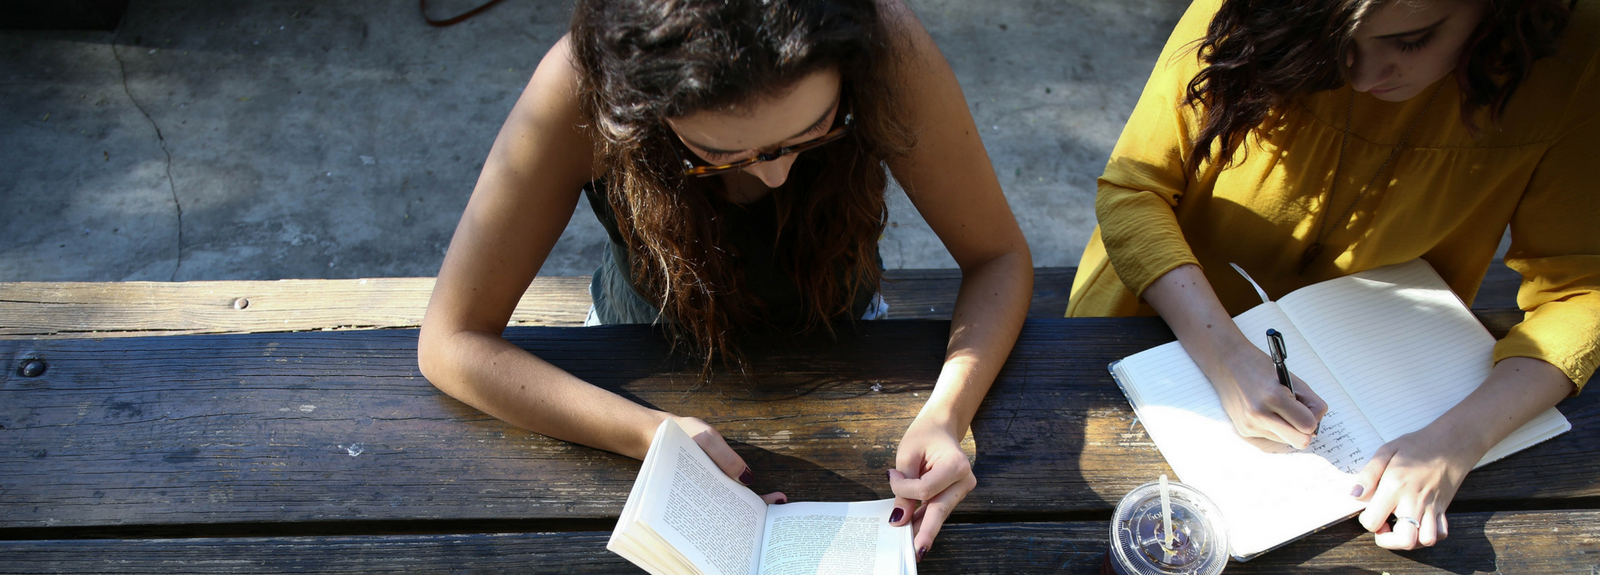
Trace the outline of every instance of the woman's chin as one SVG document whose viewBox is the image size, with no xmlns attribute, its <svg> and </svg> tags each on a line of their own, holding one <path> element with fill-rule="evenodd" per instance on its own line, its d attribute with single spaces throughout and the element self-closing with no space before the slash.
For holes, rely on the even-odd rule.
<svg viewBox="0 0 1600 575">
<path fill-rule="evenodd" d="M 1368 94 L 1379 100 L 1390 102 L 1404 102 L 1418 95 L 1419 91 L 1413 89 L 1409 86 L 1400 86 L 1392 88 L 1367 90 Z"/>
</svg>

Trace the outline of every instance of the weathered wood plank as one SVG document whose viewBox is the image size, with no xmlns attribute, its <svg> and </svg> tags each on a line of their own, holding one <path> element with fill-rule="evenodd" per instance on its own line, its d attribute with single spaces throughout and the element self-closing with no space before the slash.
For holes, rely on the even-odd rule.
<svg viewBox="0 0 1600 575">
<path fill-rule="evenodd" d="M 946 320 L 951 319 L 962 276 L 958 269 L 903 269 L 885 271 L 882 292 L 889 307 L 888 319 L 927 319 Z M 1035 268 L 1034 290 L 1028 318 L 1061 318 L 1065 311 L 1076 271 L 1075 267 Z"/>
<path fill-rule="evenodd" d="M 635 475 L 638 462 L 515 429 L 440 394 L 416 373 L 414 330 L 0 342 L 0 355 L 13 361 L 0 378 L 0 528 L 411 519 L 614 518 Z M 647 326 L 508 329 L 509 340 L 600 386 L 661 409 L 706 418 L 728 437 L 756 471 L 758 490 L 782 489 L 797 500 L 856 500 L 888 496 L 882 472 L 891 465 L 899 435 L 924 402 L 937 376 L 949 323 L 883 320 L 841 330 L 837 339 L 764 337 L 751 341 L 751 377 L 720 376 L 697 389 L 690 367 L 669 358 L 667 344 Z M 964 514 L 1105 511 L 1126 491 L 1168 470 L 1105 371 L 1106 363 L 1173 338 L 1156 318 L 1031 320 L 973 425 L 979 486 L 959 509 Z M 1590 393 L 1561 405 L 1575 426 L 1573 432 L 1471 474 L 1457 501 L 1555 500 L 1600 496 L 1595 481 L 1600 452 L 1600 406 Z M 19 377 L 14 362 L 29 353 L 43 357 L 51 367 L 39 378 Z"/>
<path fill-rule="evenodd" d="M 435 278 L 371 278 L 346 280 L 213 281 L 182 282 L 28 282 L 0 283 L 0 337 L 115 337 L 217 333 L 245 333 L 419 327 Z M 589 306 L 588 277 L 536 277 L 511 319 L 510 325 L 582 325 Z"/>
<path fill-rule="evenodd" d="M 1352 519 L 1244 564 L 1234 562 L 1227 568 L 1227 573 L 1388 573 L 1392 575 L 1431 573 L 1593 573 L 1600 568 L 1600 530 L 1596 526 L 1600 511 L 1526 511 L 1490 513 L 1452 513 L 1448 515 L 1450 530 L 1449 537 L 1434 547 L 1420 550 L 1393 552 L 1377 548 L 1372 537 Z"/>
<path fill-rule="evenodd" d="M 354 280 L 314 280 L 163 282 L 34 282 L 0 283 L 0 338 L 77 337 L 117 337 L 222 333 L 251 333 L 354 329 L 412 328 L 419 327 L 435 278 L 373 278 Z M 891 319 L 950 319 L 961 278 L 959 270 L 886 270 L 883 288 Z M 589 277 L 536 277 L 508 324 L 515 326 L 581 326 L 590 304 Z M 1031 317 L 1060 317 L 1065 307 L 1076 268 L 1038 268 Z"/>
<path fill-rule="evenodd" d="M 412 328 L 419 326 L 435 279 L 431 278 L 375 278 L 354 280 L 313 280 L 162 282 L 0 282 L 0 338 L 114 337 L 224 333 L 251 333 L 354 329 Z M 960 282 L 959 269 L 886 270 L 882 289 L 893 319 L 950 319 Z M 590 303 L 587 277 L 536 277 L 509 322 L 514 326 L 581 326 Z M 1504 265 L 1492 266 L 1474 307 L 1480 318 L 1498 337 L 1523 317 L 1515 305 L 1515 289 L 1521 278 Z M 1076 268 L 1037 268 L 1029 318 L 1059 318 L 1066 307 Z M 249 303 L 240 310 L 236 304 L 241 299 Z"/>
<path fill-rule="evenodd" d="M 604 549 L 609 532 L 589 532 L 315 537 L 251 537 L 241 538 L 0 541 L 0 573 L 52 573 L 163 574 L 177 572 L 243 574 L 297 572 L 348 573 L 399 572 L 504 573 L 638 573 L 642 572 Z M 1246 563 L 1232 563 L 1228 573 L 1390 573 L 1394 575 L 1436 573 L 1590 573 L 1600 560 L 1600 511 L 1549 511 L 1451 514 L 1452 536 L 1431 549 L 1398 553 L 1377 548 L 1352 520 Z M 921 573 L 1007 574 L 1096 573 L 1104 557 L 1108 527 L 1104 522 L 1078 521 L 1035 523 L 949 524 L 918 568 Z"/>
</svg>

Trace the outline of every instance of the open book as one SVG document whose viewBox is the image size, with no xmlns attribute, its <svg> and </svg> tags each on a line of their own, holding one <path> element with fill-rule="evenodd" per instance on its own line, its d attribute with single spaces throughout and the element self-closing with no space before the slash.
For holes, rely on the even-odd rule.
<svg viewBox="0 0 1600 575">
<path fill-rule="evenodd" d="M 669 419 L 660 424 L 607 548 L 654 575 L 809 575 L 817 573 L 844 575 L 916 575 L 911 526 L 893 527 L 888 522 L 894 499 L 847 503 L 801 502 L 770 506 L 749 489 L 727 477 L 676 423 Z"/>
<path fill-rule="evenodd" d="M 1417 259 L 1307 286 L 1272 303 L 1262 292 L 1263 304 L 1233 318 L 1242 332 L 1265 352 L 1269 327 L 1284 333 L 1288 368 L 1326 401 L 1329 409 L 1311 446 L 1301 452 L 1285 446 L 1267 453 L 1238 435 L 1211 384 L 1178 341 L 1158 346 L 1111 364 L 1111 372 L 1154 442 L 1182 481 L 1203 492 L 1219 506 L 1229 529 L 1231 555 L 1241 562 L 1361 512 L 1366 504 L 1349 496 L 1359 471 L 1382 444 L 1426 426 L 1469 395 L 1490 373 L 1495 341 L 1428 263 Z M 1477 463 L 1479 467 L 1569 430 L 1571 426 L 1554 407 L 1511 434 Z"/>
</svg>

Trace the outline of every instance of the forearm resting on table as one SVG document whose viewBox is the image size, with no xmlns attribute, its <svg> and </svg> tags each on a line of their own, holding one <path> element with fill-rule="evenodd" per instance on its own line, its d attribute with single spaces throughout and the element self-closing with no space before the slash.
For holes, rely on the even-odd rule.
<svg viewBox="0 0 1600 575">
<path fill-rule="evenodd" d="M 1226 352 L 1249 344 L 1217 297 L 1200 267 L 1193 264 L 1184 264 L 1162 275 L 1145 290 L 1143 297 L 1157 312 L 1174 332 L 1184 349 L 1204 368 L 1218 363 Z"/>
<path fill-rule="evenodd" d="M 437 387 L 458 400 L 513 425 L 548 436 L 641 459 L 646 455 L 654 430 L 669 414 L 650 409 L 588 383 L 506 341 L 496 334 L 464 330 L 446 334 L 427 334 L 419 342 L 419 360 L 425 376 Z"/>
<path fill-rule="evenodd" d="M 1572 393 L 1574 384 L 1560 369 L 1545 361 L 1526 357 L 1511 357 L 1500 361 L 1477 389 L 1432 424 L 1440 427 L 1447 437 L 1467 438 L 1475 443 L 1471 445 L 1479 457 L 1515 431 Z"/>
<path fill-rule="evenodd" d="M 963 277 L 952 318 L 951 330 L 944 364 L 935 387 L 917 418 L 927 418 L 957 434 L 964 434 L 988 390 L 1016 342 L 1031 302 L 1033 270 L 1027 254 L 1011 253 L 994 258 L 970 270 L 963 270 Z"/>
</svg>

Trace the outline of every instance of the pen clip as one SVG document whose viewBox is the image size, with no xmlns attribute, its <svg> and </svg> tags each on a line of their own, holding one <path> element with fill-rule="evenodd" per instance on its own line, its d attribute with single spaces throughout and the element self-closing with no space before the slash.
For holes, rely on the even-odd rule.
<svg viewBox="0 0 1600 575">
<path fill-rule="evenodd" d="M 1269 341 L 1270 354 L 1274 363 L 1281 365 L 1287 358 L 1286 347 L 1281 333 L 1274 329 L 1269 329 L 1266 333 Z"/>
</svg>

